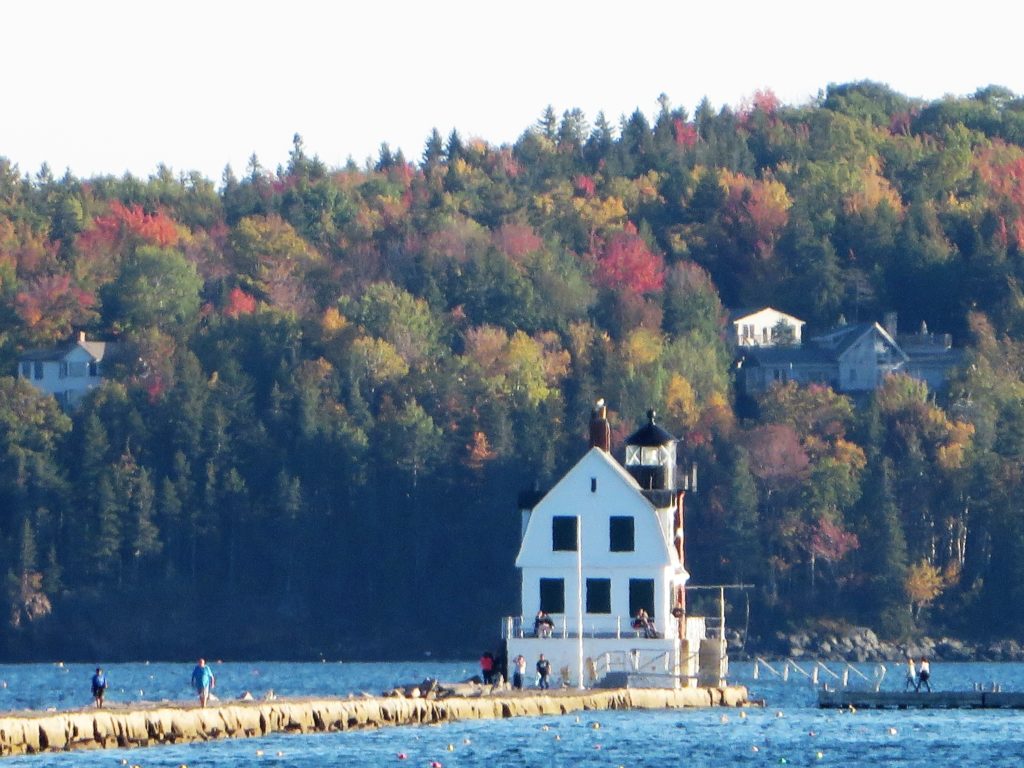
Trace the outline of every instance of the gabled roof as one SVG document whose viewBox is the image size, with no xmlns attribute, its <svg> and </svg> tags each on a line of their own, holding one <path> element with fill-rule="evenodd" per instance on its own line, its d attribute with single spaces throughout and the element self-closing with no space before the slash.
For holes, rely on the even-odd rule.
<svg viewBox="0 0 1024 768">
<path fill-rule="evenodd" d="M 84 349 L 93 362 L 99 362 L 106 354 L 117 346 L 116 342 L 102 341 L 86 341 L 82 339 L 78 339 L 45 349 L 28 349 L 18 356 L 18 360 L 35 361 L 62 360 L 77 349 Z"/>
<path fill-rule="evenodd" d="M 645 495 L 637 482 L 614 457 L 600 448 L 594 447 L 589 450 L 543 497 L 533 508 L 529 523 L 516 558 L 516 567 L 532 564 L 524 561 L 533 528 L 540 519 L 544 519 L 550 505 L 557 505 L 571 499 L 571 506 L 586 518 L 588 504 L 581 504 L 574 495 L 576 488 L 590 488 L 590 479 L 598 473 L 620 485 L 625 492 L 621 500 L 626 501 L 626 506 L 634 510 L 639 514 L 645 511 L 650 513 L 650 523 L 658 528 L 662 548 L 661 555 L 666 563 L 672 562 L 673 552 L 661 533 L 660 525 L 655 518 L 655 507 Z M 615 514 L 628 513 L 629 509 L 615 506 Z"/>
<path fill-rule="evenodd" d="M 880 337 L 886 345 L 890 347 L 896 355 L 906 362 L 909 358 L 892 337 L 882 326 L 875 322 L 841 326 L 819 336 L 813 337 L 812 342 L 830 350 L 837 360 L 843 356 L 845 352 L 866 336 L 873 335 Z"/>
<path fill-rule="evenodd" d="M 796 317 L 769 306 L 758 308 L 741 308 L 729 310 L 729 318 L 733 325 L 740 324 L 743 320 L 762 313 L 774 313 L 783 317 L 799 328 L 807 323 Z"/>
</svg>

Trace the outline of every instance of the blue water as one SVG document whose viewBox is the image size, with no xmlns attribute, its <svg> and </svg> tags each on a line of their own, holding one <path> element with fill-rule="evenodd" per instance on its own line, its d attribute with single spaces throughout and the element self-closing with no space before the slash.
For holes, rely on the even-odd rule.
<svg viewBox="0 0 1024 768">
<path fill-rule="evenodd" d="M 330 766 L 371 766 L 469 768 L 500 766 L 576 766 L 611 768 L 622 766 L 830 766 L 889 765 L 919 768 L 951 765 L 1024 766 L 1024 711 L 953 710 L 848 712 L 816 709 L 813 688 L 806 682 L 753 678 L 750 664 L 733 664 L 732 677 L 768 703 L 765 709 L 619 712 L 584 712 L 561 717 L 522 718 L 317 735 L 288 735 L 141 749 L 53 754 L 4 759 L 7 765 L 113 768 L 122 764 L 147 768 L 217 768 L 240 765 L 315 768 Z M 356 664 L 216 663 L 219 693 L 227 700 L 247 690 L 259 698 L 270 688 L 280 695 L 342 695 L 363 691 L 378 693 L 398 683 L 418 682 L 426 677 L 459 680 L 477 672 L 475 662 L 426 662 L 400 664 Z M 0 709 L 76 707 L 88 702 L 88 665 L 0 665 Z M 111 683 L 110 702 L 187 700 L 191 664 L 114 664 L 107 668 Z M 933 664 L 935 690 L 969 689 L 977 682 L 998 682 L 1004 690 L 1024 691 L 1024 664 Z M 892 664 L 882 689 L 895 690 L 903 687 L 903 670 Z M 859 667 L 870 676 L 873 665 Z"/>
</svg>

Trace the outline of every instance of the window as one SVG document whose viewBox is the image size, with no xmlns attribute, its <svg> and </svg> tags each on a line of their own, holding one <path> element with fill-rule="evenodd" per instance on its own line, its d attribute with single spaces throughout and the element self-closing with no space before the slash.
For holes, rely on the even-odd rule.
<svg viewBox="0 0 1024 768">
<path fill-rule="evenodd" d="M 586 612 L 592 614 L 611 614 L 611 580 L 606 578 L 586 578 Z"/>
<path fill-rule="evenodd" d="M 68 363 L 65 361 L 61 361 L 59 364 L 59 378 L 66 378 L 68 375 Z"/>
<path fill-rule="evenodd" d="M 38 361 L 34 363 L 34 377 L 37 381 L 43 379 L 44 375 L 44 367 L 42 361 Z"/>
<path fill-rule="evenodd" d="M 32 363 L 27 361 L 21 363 L 21 378 L 30 378 L 32 373 Z"/>
<path fill-rule="evenodd" d="M 550 614 L 560 614 L 565 612 L 564 579 L 545 578 L 541 578 L 539 582 L 540 598 L 540 610 Z"/>
<path fill-rule="evenodd" d="M 630 579 L 629 584 L 629 611 L 631 616 L 636 616 L 641 608 L 645 610 L 652 619 L 655 615 L 654 604 L 654 579 Z"/>
<path fill-rule="evenodd" d="M 630 516 L 612 516 L 609 520 L 609 526 L 610 544 L 609 548 L 611 552 L 634 552 L 634 518 Z"/>
<path fill-rule="evenodd" d="M 90 362 L 88 365 L 88 375 L 91 377 L 99 377 L 99 364 L 96 362 Z"/>
<path fill-rule="evenodd" d="M 554 516 L 552 519 L 552 547 L 553 551 L 576 551 L 577 547 L 577 518 L 574 516 Z"/>
</svg>

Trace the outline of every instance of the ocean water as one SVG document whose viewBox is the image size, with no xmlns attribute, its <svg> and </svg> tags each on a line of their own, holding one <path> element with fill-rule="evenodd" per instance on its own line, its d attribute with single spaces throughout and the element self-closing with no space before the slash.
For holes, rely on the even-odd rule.
<svg viewBox="0 0 1024 768">
<path fill-rule="evenodd" d="M 848 712 L 816 709 L 813 686 L 794 672 L 787 683 L 763 673 L 754 680 L 752 664 L 733 664 L 732 681 L 750 686 L 752 697 L 765 699 L 765 708 L 576 713 L 560 717 L 520 718 L 328 734 L 288 735 L 136 749 L 48 754 L 4 759 L 4 765 L 169 768 L 219 768 L 244 765 L 307 768 L 334 766 L 394 766 L 398 768 L 478 768 L 504 766 L 577 766 L 609 768 L 632 766 L 909 766 L 917 768 L 960 765 L 1024 766 L 1024 711 L 956 710 Z M 425 662 L 397 664 L 357 664 L 215 663 L 220 695 L 227 700 L 249 690 L 258 698 L 271 688 L 279 695 L 342 695 L 364 691 L 376 694 L 390 687 L 433 677 L 444 680 L 463 679 L 477 672 L 475 662 Z M 89 665 L 36 665 L 0 665 L 0 710 L 78 707 L 88 702 Z M 190 699 L 188 679 L 192 663 L 110 665 L 110 703 Z M 968 690 L 976 683 L 997 683 L 1005 690 L 1024 691 L 1024 664 L 933 664 L 934 690 Z M 903 687 L 903 668 L 891 664 L 881 688 L 894 691 Z M 858 665 L 870 678 L 875 665 Z"/>
</svg>

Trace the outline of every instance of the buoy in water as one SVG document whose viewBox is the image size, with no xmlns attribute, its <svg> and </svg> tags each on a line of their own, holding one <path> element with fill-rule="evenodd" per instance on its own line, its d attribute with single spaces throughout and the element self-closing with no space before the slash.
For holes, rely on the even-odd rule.
<svg viewBox="0 0 1024 768">
<path fill-rule="evenodd" d="M 759 752 L 759 747 L 756 745 L 752 745 L 751 750 L 752 748 L 752 752 L 756 753 Z"/>
<path fill-rule="evenodd" d="M 741 711 L 739 715 L 739 716 L 741 719 L 745 719 L 747 718 L 747 714 L 745 711 Z"/>
<path fill-rule="evenodd" d="M 816 754 L 816 758 L 820 760 L 821 759 L 823 759 L 824 755 L 822 751 L 818 751 Z"/>
<path fill-rule="evenodd" d="M 780 718 L 784 717 L 784 713 L 780 710 L 778 711 L 776 711 L 776 715 L 774 715 L 778 718 Z"/>
<path fill-rule="evenodd" d="M 729 718 L 727 714 L 722 714 L 720 717 L 720 723 L 725 724 L 729 722 Z"/>
<path fill-rule="evenodd" d="M 894 727 L 890 727 L 888 730 L 889 735 L 890 735 L 894 736 L 898 734 L 898 730 Z"/>
<path fill-rule="evenodd" d="M 450 751 L 454 751 L 455 748 L 453 744 L 448 744 L 447 747 L 447 751 L 452 752 Z"/>
<path fill-rule="evenodd" d="M 600 723 L 596 722 L 595 722 L 591 724 L 592 729 L 600 729 Z"/>
<path fill-rule="evenodd" d="M 403 760 L 407 759 L 407 755 L 403 752 L 399 752 L 396 756 L 398 760 Z"/>
</svg>

